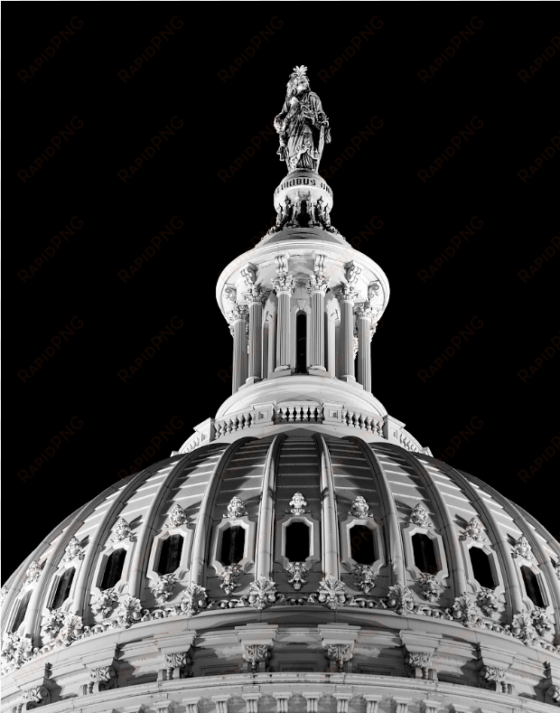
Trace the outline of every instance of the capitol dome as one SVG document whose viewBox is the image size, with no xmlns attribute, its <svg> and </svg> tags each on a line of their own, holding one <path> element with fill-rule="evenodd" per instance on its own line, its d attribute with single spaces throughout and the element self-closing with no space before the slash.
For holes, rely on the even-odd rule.
<svg viewBox="0 0 560 713">
<path fill-rule="evenodd" d="M 4 707 L 13 712 L 44 706 L 53 711 L 114 712 L 321 713 L 496 713 L 549 710 L 560 703 L 560 545 L 537 520 L 482 481 L 434 458 L 372 394 L 370 342 L 390 297 L 387 277 L 374 261 L 354 249 L 331 223 L 332 191 L 317 172 L 323 146 L 331 138 L 318 96 L 309 92 L 305 68 L 297 67 L 291 77 L 314 118 L 302 144 L 289 130 L 289 103 L 276 119 L 288 175 L 273 194 L 278 222 L 258 246 L 229 265 L 218 279 L 217 301 L 233 335 L 232 393 L 215 415 L 195 427 L 193 435 L 167 459 L 122 480 L 69 516 L 23 563 L 4 586 L 2 663 Z"/>
</svg>

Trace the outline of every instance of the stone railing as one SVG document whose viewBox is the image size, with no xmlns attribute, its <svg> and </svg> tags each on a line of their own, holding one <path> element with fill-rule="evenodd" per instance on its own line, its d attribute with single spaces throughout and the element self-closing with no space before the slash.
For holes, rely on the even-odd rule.
<svg viewBox="0 0 560 713">
<path fill-rule="evenodd" d="M 419 442 L 399 425 L 397 434 L 394 427 L 388 428 L 387 419 L 373 414 L 344 408 L 339 405 L 332 408 L 326 404 L 315 402 L 298 402 L 294 401 L 281 404 L 277 406 L 271 403 L 253 407 L 218 420 L 208 419 L 197 427 L 194 432 L 180 449 L 180 453 L 188 453 L 202 445 L 240 431 L 247 431 L 258 427 L 265 429 L 288 423 L 315 423 L 336 426 L 345 426 L 358 431 L 372 434 L 396 443 L 410 452 L 431 454 L 428 448 L 423 448 Z M 390 432 L 395 434 L 391 437 L 387 437 Z"/>
</svg>

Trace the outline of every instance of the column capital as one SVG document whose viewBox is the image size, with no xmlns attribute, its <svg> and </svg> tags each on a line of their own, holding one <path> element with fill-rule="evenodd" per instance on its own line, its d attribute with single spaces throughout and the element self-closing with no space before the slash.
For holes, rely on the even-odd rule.
<svg viewBox="0 0 560 713">
<path fill-rule="evenodd" d="M 246 321 L 248 314 L 248 308 L 244 305 L 235 305 L 227 315 L 228 322 L 232 325 L 238 321 Z"/>
<path fill-rule="evenodd" d="M 259 304 L 262 306 L 263 303 L 267 298 L 270 292 L 266 290 L 260 285 L 253 284 L 250 287 L 248 292 L 243 293 L 242 297 L 251 305 L 254 304 Z"/>
<path fill-rule="evenodd" d="M 324 273 L 321 271 L 315 271 L 315 273 L 309 277 L 306 287 L 308 294 L 318 293 L 325 294 L 328 288 L 328 280 L 324 277 Z"/>
<path fill-rule="evenodd" d="M 348 302 L 353 303 L 359 298 L 359 294 L 351 284 L 342 284 L 336 291 L 337 297 L 344 302 Z"/>
<path fill-rule="evenodd" d="M 373 321 L 378 313 L 377 312 L 367 300 L 366 302 L 362 302 L 355 305 L 354 310 L 356 314 L 359 318 L 369 319 Z"/>
<path fill-rule="evenodd" d="M 286 272 L 281 272 L 278 277 L 272 280 L 273 289 L 277 295 L 281 294 L 285 294 L 292 295 L 295 288 L 295 281 L 293 275 Z"/>
</svg>

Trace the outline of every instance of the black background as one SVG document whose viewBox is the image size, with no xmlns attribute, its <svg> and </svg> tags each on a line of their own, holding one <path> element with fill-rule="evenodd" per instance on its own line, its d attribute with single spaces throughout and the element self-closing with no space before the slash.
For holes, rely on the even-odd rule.
<svg viewBox="0 0 560 713">
<path fill-rule="evenodd" d="M 333 224 L 351 241 L 376 215 L 384 226 L 359 247 L 387 273 L 393 293 L 372 347 L 374 394 L 437 458 L 471 419 L 484 422 L 449 461 L 480 477 L 537 516 L 557 538 L 557 452 L 525 483 L 517 473 L 529 468 L 559 432 L 557 379 L 560 358 L 556 352 L 526 384 L 516 374 L 536 360 L 559 330 L 556 287 L 560 261 L 558 250 L 526 284 L 516 274 L 532 265 L 559 232 L 558 187 L 559 149 L 527 183 L 518 177 L 560 132 L 557 102 L 560 50 L 526 83 L 518 77 L 558 36 L 555 8 L 548 4 L 455 4 L 359 3 L 316 5 L 161 3 L 149 5 L 47 4 L 5 6 L 5 84 L 9 89 L 4 164 L 10 231 L 5 231 L 8 328 L 4 360 L 10 402 L 4 468 L 4 578 L 67 515 L 119 478 L 170 422 L 182 425 L 149 462 L 168 457 L 230 394 L 231 337 L 214 299 L 218 274 L 265 232 L 273 216 L 272 193 L 286 173 L 276 154 L 277 137 L 271 137 L 225 182 L 219 178 L 282 108 L 286 83 L 293 66 L 303 64 L 331 122 L 333 141 L 325 150 L 321 167 L 328 170 L 375 115 L 384 124 L 328 181 L 334 192 Z M 127 168 L 174 115 L 185 123 L 126 184 L 116 174 Z M 185 24 L 125 84 L 116 73 L 131 64 L 175 15 Z M 185 223 L 132 278 L 123 283 L 116 273 L 129 267 L 174 215 Z M 484 226 L 426 283 L 419 277 L 475 215 Z M 418 177 L 476 115 L 483 125 L 426 184 Z M 126 384 L 119 377 L 174 316 L 184 324 Z M 26 182 L 16 174 L 33 162 L 73 117 L 84 125 Z M 484 326 L 425 383 L 419 377 L 475 316 Z M 82 325 L 25 384 L 20 376 L 74 316 Z M 84 225 L 28 280 L 20 277 L 75 215 Z M 19 77 L 72 19 L 83 24 L 27 82 Z M 426 83 L 419 78 L 475 15 L 478 28 Z M 29 468 L 71 419 L 83 425 L 32 475 Z M 375 15 L 378 28 L 350 58 L 346 50 Z M 270 22 L 277 28 L 250 58 L 245 50 Z M 225 83 L 218 75 L 244 54 L 248 57 Z M 341 69 L 323 82 L 317 72 L 331 68 L 340 57 Z"/>
</svg>

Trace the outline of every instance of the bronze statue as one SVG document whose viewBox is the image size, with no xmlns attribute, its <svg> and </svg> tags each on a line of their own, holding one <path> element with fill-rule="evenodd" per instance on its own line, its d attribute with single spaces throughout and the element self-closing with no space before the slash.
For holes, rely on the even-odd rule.
<svg viewBox="0 0 560 713">
<path fill-rule="evenodd" d="M 287 85 L 286 98 L 281 112 L 274 118 L 274 126 L 279 135 L 280 141 L 280 146 L 277 152 L 281 160 L 285 160 L 290 174 L 297 169 L 307 169 L 317 172 L 325 143 L 331 143 L 329 120 L 323 111 L 320 99 L 310 88 L 309 80 L 306 74 L 307 69 L 304 65 L 295 68 Z"/>
</svg>

